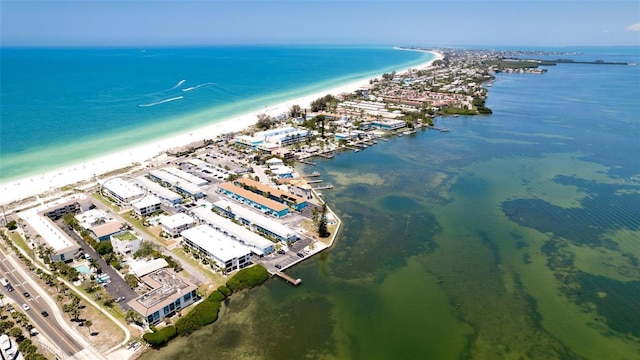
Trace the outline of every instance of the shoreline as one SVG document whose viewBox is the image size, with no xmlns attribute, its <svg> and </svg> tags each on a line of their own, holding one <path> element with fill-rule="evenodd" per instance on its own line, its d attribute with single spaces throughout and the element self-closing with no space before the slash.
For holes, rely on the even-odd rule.
<svg viewBox="0 0 640 360">
<path fill-rule="evenodd" d="M 369 80 L 382 76 L 378 75 L 357 80 L 325 90 L 302 96 L 239 115 L 221 119 L 217 122 L 155 140 L 151 140 L 147 143 L 64 166 L 37 174 L 28 175 L 15 179 L 0 183 L 0 204 L 4 205 L 31 197 L 40 195 L 78 182 L 90 180 L 96 176 L 137 164 L 142 167 L 156 164 L 166 151 L 188 145 L 192 143 L 206 139 L 212 139 L 223 134 L 240 131 L 254 124 L 259 114 L 276 115 L 288 111 L 291 106 L 295 104 L 299 105 L 303 108 L 308 108 L 312 101 L 327 94 L 337 95 L 343 93 L 351 93 L 359 88 L 369 84 Z M 433 62 L 443 58 L 443 54 L 434 51 L 412 50 L 432 53 L 434 58 L 424 63 L 399 70 L 396 72 L 404 72 L 410 69 L 418 70 L 430 67 Z"/>
</svg>

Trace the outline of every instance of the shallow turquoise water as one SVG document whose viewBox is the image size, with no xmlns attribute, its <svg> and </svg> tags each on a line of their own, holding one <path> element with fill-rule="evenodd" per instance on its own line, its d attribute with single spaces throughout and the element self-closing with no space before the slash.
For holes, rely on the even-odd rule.
<svg viewBox="0 0 640 360">
<path fill-rule="evenodd" d="M 390 47 L 264 47 L 167 48 L 123 48 L 37 49 L 0 48 L 0 91 L 0 154 L 2 158 L 0 180 L 21 177 L 92 158 L 217 121 L 352 81 L 426 62 L 433 54 L 394 50 Z"/>
</svg>

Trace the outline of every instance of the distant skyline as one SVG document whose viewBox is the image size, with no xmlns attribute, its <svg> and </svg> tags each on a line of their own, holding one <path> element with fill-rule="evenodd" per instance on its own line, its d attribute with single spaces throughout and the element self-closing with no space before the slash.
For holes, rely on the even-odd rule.
<svg viewBox="0 0 640 360">
<path fill-rule="evenodd" d="M 640 1 L 326 1 L 95 1 L 4 1 L 0 2 L 0 36 L 2 46 L 118 46 L 296 44 L 456 46 L 640 46 Z"/>
</svg>

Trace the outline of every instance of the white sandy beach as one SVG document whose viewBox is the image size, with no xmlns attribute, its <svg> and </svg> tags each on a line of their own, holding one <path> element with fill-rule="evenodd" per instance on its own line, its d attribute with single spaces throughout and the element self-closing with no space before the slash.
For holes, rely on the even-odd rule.
<svg viewBox="0 0 640 360">
<path fill-rule="evenodd" d="M 155 165 L 157 156 L 164 154 L 167 150 L 184 146 L 200 140 L 214 138 L 222 134 L 239 131 L 255 123 L 259 114 L 275 115 L 287 112 L 293 104 L 297 104 L 304 108 L 309 106 L 312 101 L 327 94 L 333 94 L 350 93 L 368 84 L 371 78 L 366 78 L 340 86 L 290 100 L 256 111 L 223 120 L 196 130 L 174 135 L 142 145 L 40 174 L 6 182 L 0 183 L 0 204 L 5 204 L 66 186 L 84 180 L 88 180 L 98 175 L 137 163 L 144 165 Z M 433 61 L 444 58 L 441 53 L 432 52 L 436 58 L 421 65 L 410 67 L 417 70 L 429 67 Z M 419 51 L 419 50 L 402 49 L 402 50 Z M 397 72 L 405 72 L 407 68 Z"/>
</svg>

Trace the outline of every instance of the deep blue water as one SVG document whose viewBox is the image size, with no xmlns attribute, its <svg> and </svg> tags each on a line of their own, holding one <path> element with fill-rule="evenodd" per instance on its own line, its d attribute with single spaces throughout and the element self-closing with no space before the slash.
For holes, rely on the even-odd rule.
<svg viewBox="0 0 640 360">
<path fill-rule="evenodd" d="M 1 180 L 24 176 L 159 138 L 266 106 L 355 80 L 428 61 L 432 54 L 393 50 L 388 47 L 317 47 L 224 47 L 202 48 L 131 48 L 33 49 L 1 48 L 0 117 L 0 155 L 2 159 Z"/>
</svg>

